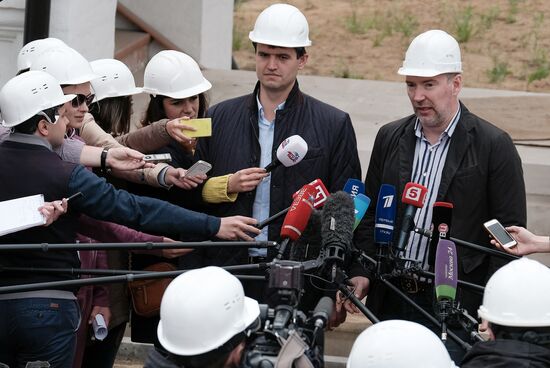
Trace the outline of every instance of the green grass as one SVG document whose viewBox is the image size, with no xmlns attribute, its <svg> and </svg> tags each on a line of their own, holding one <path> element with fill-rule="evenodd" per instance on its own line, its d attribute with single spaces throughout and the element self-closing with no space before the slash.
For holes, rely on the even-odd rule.
<svg viewBox="0 0 550 368">
<path fill-rule="evenodd" d="M 463 43 L 468 42 L 475 33 L 474 29 L 473 16 L 473 6 L 466 6 L 457 16 L 455 22 L 455 32 L 458 43 Z"/>
<path fill-rule="evenodd" d="M 487 75 L 490 83 L 500 83 L 511 73 L 507 62 L 500 62 L 497 58 L 493 58 L 493 67 L 487 71 Z"/>
<path fill-rule="evenodd" d="M 519 6 L 520 0 L 508 0 L 508 12 L 506 18 L 506 23 L 511 24 L 515 23 L 517 20 L 516 18 L 519 12 Z"/>
<path fill-rule="evenodd" d="M 489 8 L 486 13 L 484 13 L 480 14 L 480 24 L 482 29 L 485 30 L 489 30 L 492 26 L 496 19 L 497 20 L 500 14 L 500 10 L 498 6 L 494 6 L 490 8 Z"/>
</svg>

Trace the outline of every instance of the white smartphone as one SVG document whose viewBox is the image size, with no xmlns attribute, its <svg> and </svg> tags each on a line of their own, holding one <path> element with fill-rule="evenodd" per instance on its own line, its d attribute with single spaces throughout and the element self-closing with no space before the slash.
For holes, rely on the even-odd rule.
<svg viewBox="0 0 550 368">
<path fill-rule="evenodd" d="M 209 172 L 211 170 L 212 166 L 210 163 L 200 160 L 195 163 L 188 169 L 186 175 L 183 177 L 192 177 L 196 176 L 200 174 L 205 174 Z"/>
<path fill-rule="evenodd" d="M 148 154 L 144 156 L 144 160 L 145 162 L 158 163 L 163 162 L 168 163 L 172 161 L 172 159 L 170 153 L 164 153 L 162 154 Z"/>
<path fill-rule="evenodd" d="M 517 245 L 517 243 L 509 233 L 498 220 L 494 219 L 484 223 L 484 226 L 489 233 L 501 246 L 505 248 L 509 248 L 513 247 Z"/>
</svg>

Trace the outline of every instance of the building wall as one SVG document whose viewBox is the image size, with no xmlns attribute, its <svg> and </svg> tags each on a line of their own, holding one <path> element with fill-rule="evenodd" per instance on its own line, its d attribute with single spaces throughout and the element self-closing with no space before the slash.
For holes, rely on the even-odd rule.
<svg viewBox="0 0 550 368">
<path fill-rule="evenodd" d="M 233 0 L 163 0 L 155 3 L 160 6 L 151 6 L 151 0 L 118 0 L 124 5 L 175 44 L 183 51 L 191 56 L 203 67 L 215 69 L 231 69 L 233 10 Z"/>
</svg>

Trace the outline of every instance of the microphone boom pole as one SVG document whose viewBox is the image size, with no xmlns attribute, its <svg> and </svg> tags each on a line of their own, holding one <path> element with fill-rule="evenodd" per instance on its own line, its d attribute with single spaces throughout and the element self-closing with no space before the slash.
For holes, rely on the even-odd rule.
<svg viewBox="0 0 550 368">
<path fill-rule="evenodd" d="M 130 243 L 79 243 L 69 244 L 65 243 L 57 244 L 42 243 L 38 244 L 0 244 L 0 251 L 41 250 L 45 252 L 52 250 L 142 250 L 165 249 L 175 249 L 187 248 L 191 249 L 210 248 L 267 248 L 276 247 L 278 243 L 271 241 L 225 241 L 221 242 L 211 241 L 204 241 L 202 242 L 152 242 Z"/>
</svg>

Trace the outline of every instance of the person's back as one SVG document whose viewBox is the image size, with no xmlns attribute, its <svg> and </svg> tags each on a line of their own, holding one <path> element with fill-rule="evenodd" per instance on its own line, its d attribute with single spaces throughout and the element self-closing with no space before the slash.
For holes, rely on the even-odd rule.
<svg viewBox="0 0 550 368">
<path fill-rule="evenodd" d="M 511 262 L 497 271 L 489 280 L 485 289 L 483 303 L 479 310 L 479 315 L 487 324 L 491 341 L 477 343 L 464 357 L 461 367 L 465 368 L 490 367 L 502 368 L 507 367 L 524 367 L 539 368 L 550 367 L 550 269 L 536 261 L 523 258 Z"/>
</svg>

